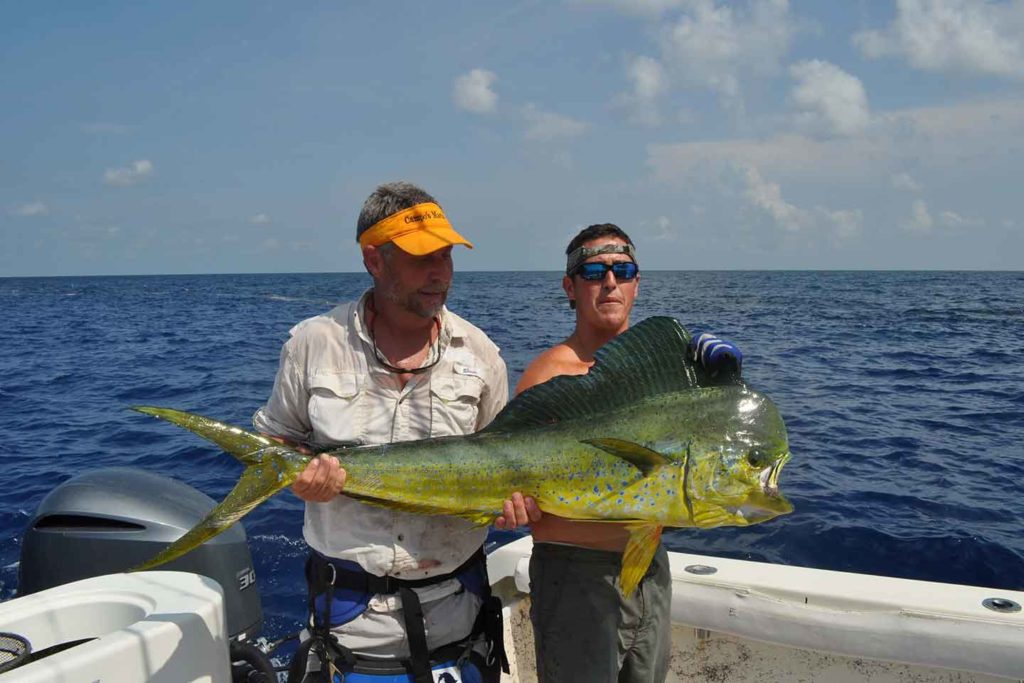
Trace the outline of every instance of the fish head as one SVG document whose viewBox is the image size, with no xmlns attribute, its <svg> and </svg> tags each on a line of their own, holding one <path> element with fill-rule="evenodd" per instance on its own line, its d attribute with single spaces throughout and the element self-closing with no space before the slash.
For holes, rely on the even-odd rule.
<svg viewBox="0 0 1024 683">
<path fill-rule="evenodd" d="M 765 521 L 792 511 L 794 507 L 779 490 L 779 476 L 790 455 L 785 425 L 775 404 L 764 395 L 745 389 L 728 397 L 734 403 L 730 410 L 719 413 L 721 422 L 717 428 L 709 431 L 713 436 L 698 437 L 690 446 L 684 464 L 685 494 L 693 526 L 699 527 L 728 526 L 745 526 Z"/>
</svg>

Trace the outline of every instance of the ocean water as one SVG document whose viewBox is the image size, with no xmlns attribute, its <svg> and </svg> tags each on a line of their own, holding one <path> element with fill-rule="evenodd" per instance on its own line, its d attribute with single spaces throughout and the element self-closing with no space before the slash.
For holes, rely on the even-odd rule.
<svg viewBox="0 0 1024 683">
<path fill-rule="evenodd" d="M 793 457 L 781 476 L 781 486 L 797 508 L 792 515 L 750 529 L 670 530 L 664 539 L 671 549 L 770 562 L 1020 590 L 1024 584 L 1024 273 L 904 272 L 653 272 L 644 272 L 634 321 L 656 314 L 676 317 L 692 330 L 709 330 L 734 341 L 744 352 L 747 383 L 774 398 L 787 422 Z M 6 474 L 0 492 L 0 600 L 14 596 L 23 527 L 47 492 L 70 477 L 91 468 L 125 465 L 176 477 L 220 500 L 237 480 L 240 465 L 189 433 L 126 410 L 141 402 L 191 410 L 244 426 L 269 393 L 283 340 L 292 324 L 357 295 L 370 283 L 362 273 L 0 279 L 0 454 Z M 502 348 L 513 386 L 530 358 L 568 335 L 572 322 L 556 272 L 457 273 L 449 306 L 484 329 Z M 283 492 L 244 518 L 265 609 L 265 635 L 281 635 L 296 628 L 304 612 L 302 502 Z M 492 542 L 507 540 L 508 534 L 492 534 Z"/>
</svg>

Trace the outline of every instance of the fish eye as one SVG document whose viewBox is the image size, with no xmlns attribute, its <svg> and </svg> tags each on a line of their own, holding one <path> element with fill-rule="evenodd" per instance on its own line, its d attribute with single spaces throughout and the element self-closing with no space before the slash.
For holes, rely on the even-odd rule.
<svg viewBox="0 0 1024 683">
<path fill-rule="evenodd" d="M 747 460 L 753 467 L 762 468 L 771 464 L 772 459 L 770 453 L 766 450 L 754 447 L 750 449 L 747 454 Z"/>
</svg>

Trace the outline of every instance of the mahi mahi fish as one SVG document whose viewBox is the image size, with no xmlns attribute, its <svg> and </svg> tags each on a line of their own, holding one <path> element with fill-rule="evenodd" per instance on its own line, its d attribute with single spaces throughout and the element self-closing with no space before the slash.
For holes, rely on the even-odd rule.
<svg viewBox="0 0 1024 683">
<path fill-rule="evenodd" d="M 485 429 L 469 435 L 440 437 L 381 445 L 340 447 L 324 451 L 338 458 L 348 477 L 343 494 L 365 503 L 419 514 L 460 516 L 482 526 L 492 523 L 513 490 L 534 497 L 541 511 L 572 519 L 627 523 L 628 537 L 618 585 L 624 595 L 631 594 L 648 568 L 665 527 L 747 526 L 790 512 L 793 507 L 778 490 L 778 474 L 790 455 L 784 422 L 772 400 L 746 386 L 736 373 L 724 372 L 713 378 L 686 353 L 690 335 L 674 318 L 656 317 L 643 321 L 609 342 L 596 355 L 596 363 L 586 375 L 557 377 L 517 395 Z M 312 457 L 271 439 L 202 416 L 165 408 L 135 407 L 139 411 L 172 422 L 220 446 L 246 465 L 242 476 L 229 495 L 192 529 L 138 569 L 148 569 L 183 555 L 224 530 L 270 496 L 293 483 Z"/>
</svg>

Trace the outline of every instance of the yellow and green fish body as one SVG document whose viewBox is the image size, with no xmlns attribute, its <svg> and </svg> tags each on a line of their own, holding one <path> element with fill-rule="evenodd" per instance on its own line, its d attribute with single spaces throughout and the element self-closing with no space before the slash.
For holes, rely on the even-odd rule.
<svg viewBox="0 0 1024 683">
<path fill-rule="evenodd" d="M 652 317 L 605 345 L 588 375 L 559 377 L 533 388 L 514 399 L 489 427 L 473 435 L 444 437 L 376 446 L 345 447 L 326 451 L 338 458 L 348 474 L 344 494 L 366 503 L 417 513 L 460 516 L 482 525 L 491 523 L 513 491 L 534 497 L 542 511 L 573 519 L 626 522 L 630 531 L 619 588 L 628 595 L 643 576 L 658 544 L 662 527 L 744 526 L 790 512 L 793 507 L 777 492 L 778 473 L 789 456 L 785 427 L 774 404 L 733 376 L 710 378 L 685 354 L 689 334 L 673 319 Z M 137 409 L 178 424 L 221 446 L 248 466 L 236 487 L 203 521 L 141 568 L 149 568 L 178 557 L 229 526 L 262 501 L 295 481 L 311 457 L 258 435 L 196 415 L 163 408 Z"/>
<path fill-rule="evenodd" d="M 663 396 L 619 412 L 610 420 L 607 415 L 510 433 L 491 433 L 334 450 L 348 474 L 346 493 L 357 497 L 388 502 L 394 507 L 436 514 L 456 514 L 491 522 L 513 490 L 535 497 L 542 511 L 577 520 L 647 521 L 675 527 L 745 525 L 790 511 L 786 500 L 760 486 L 764 470 L 778 469 L 788 453 L 783 423 L 774 407 L 764 396 L 740 387 L 716 387 Z M 618 444 L 632 444 L 657 455 L 646 472 L 614 450 Z M 750 462 L 751 430 L 761 426 L 763 433 L 754 463 Z"/>
</svg>

